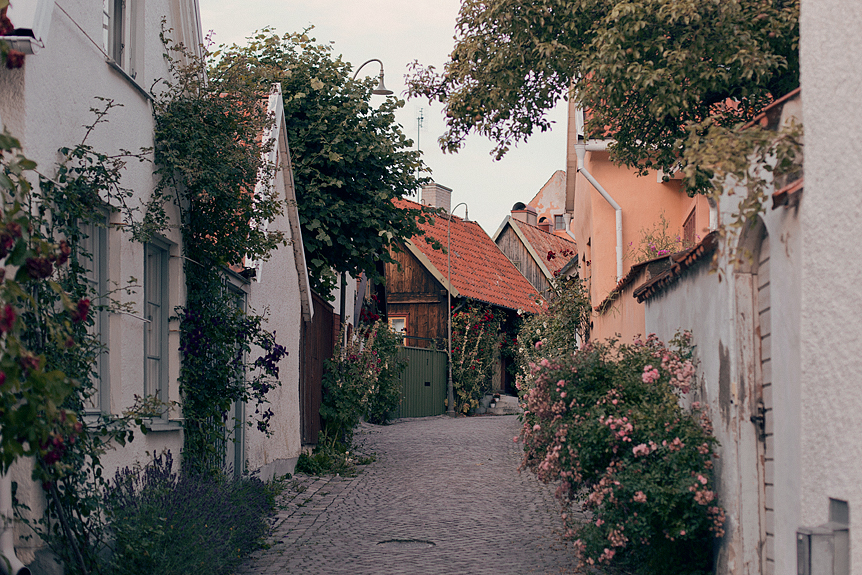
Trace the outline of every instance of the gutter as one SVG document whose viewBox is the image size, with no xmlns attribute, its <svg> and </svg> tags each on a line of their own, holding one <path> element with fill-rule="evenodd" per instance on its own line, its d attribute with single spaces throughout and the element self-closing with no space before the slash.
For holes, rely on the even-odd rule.
<svg viewBox="0 0 862 575">
<path fill-rule="evenodd" d="M 616 233 L 616 279 L 618 283 L 623 278 L 623 254 L 622 231 L 622 208 L 610 195 L 585 167 L 585 155 L 586 151 L 603 151 L 607 149 L 608 141 L 597 142 L 588 144 L 579 137 L 577 142 L 574 147 L 576 152 L 578 165 L 577 169 L 602 196 L 615 211 Z M 578 113 L 583 113 L 579 109 Z"/>
</svg>

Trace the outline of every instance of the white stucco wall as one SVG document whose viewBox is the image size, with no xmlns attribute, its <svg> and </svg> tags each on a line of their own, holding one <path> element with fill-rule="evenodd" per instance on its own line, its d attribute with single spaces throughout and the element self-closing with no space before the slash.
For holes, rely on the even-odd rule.
<svg viewBox="0 0 862 575">
<path fill-rule="evenodd" d="M 95 128 L 88 141 L 98 153 L 117 154 L 121 148 L 135 152 L 153 146 L 153 122 L 150 102 L 138 86 L 150 87 L 155 79 L 168 75 L 159 34 L 161 18 L 167 16 L 167 26 L 183 31 L 184 37 L 196 46 L 199 27 L 195 1 L 157 0 L 137 3 L 137 84 L 109 65 L 102 50 L 102 2 L 69 0 L 54 8 L 44 48 L 38 54 L 27 56 L 22 70 L 0 69 L 0 117 L 12 134 L 21 140 L 25 155 L 37 162 L 40 172 L 53 175 L 60 147 L 72 147 L 83 140 L 86 125 L 95 119 L 90 109 L 104 106 L 96 97 L 107 98 L 123 106 L 112 109 L 106 123 Z M 108 401 L 102 409 L 117 414 L 134 405 L 135 395 L 144 395 L 144 338 L 145 332 L 143 290 L 145 255 L 144 246 L 131 240 L 121 227 L 111 227 L 108 234 L 108 280 L 123 288 L 132 277 L 137 286 L 131 294 L 120 291 L 112 295 L 122 303 L 130 303 L 132 315 L 115 313 L 109 316 L 108 380 L 102 384 L 109 386 Z M 131 444 L 108 453 L 103 459 L 109 477 L 119 467 L 149 460 L 153 454 L 170 448 L 178 462 L 182 446 L 182 432 L 177 422 L 143 436 L 139 431 Z M 135 192 L 128 205 L 138 206 L 150 196 L 155 184 L 152 164 L 129 160 L 123 172 L 122 185 Z M 169 275 L 169 309 L 185 302 L 178 229 L 174 226 L 163 233 L 170 246 Z M 29 468 L 26 462 L 13 470 L 13 477 L 19 484 L 18 498 L 27 500 L 38 512 L 42 489 L 28 482 Z M 178 335 L 172 322 L 167 361 L 169 367 L 170 401 L 180 400 L 176 380 L 179 368 Z M 25 561 L 32 559 L 32 540 L 23 544 L 20 554 Z M 121 214 L 113 213 L 110 222 L 121 222 Z M 180 415 L 175 409 L 169 416 L 175 421 Z M 183 22 L 174 20 L 176 14 L 183 14 Z"/>
<path fill-rule="evenodd" d="M 709 258 L 688 270 L 682 278 L 646 303 L 646 332 L 653 332 L 666 342 L 679 329 L 693 331 L 700 388 L 692 399 L 706 402 L 721 446 L 716 471 L 720 501 L 727 511 L 727 534 L 722 542 L 717 573 L 754 575 L 760 573 L 760 502 L 757 460 L 757 430 L 749 418 L 755 413 L 751 353 L 754 337 L 751 321 L 751 303 L 746 294 L 752 292 L 743 274 L 738 277 L 724 256 L 720 261 L 721 274 L 710 272 Z M 772 377 L 775 471 L 775 574 L 796 574 L 796 530 L 799 524 L 800 481 L 799 472 L 800 410 L 799 328 L 801 237 L 796 209 L 769 209 L 762 216 L 770 239 L 770 270 Z M 721 218 L 728 222 L 733 201 L 724 197 Z"/>
<path fill-rule="evenodd" d="M 265 480 L 292 472 L 301 449 L 299 397 L 299 367 L 302 309 L 298 269 L 294 249 L 289 245 L 279 247 L 269 260 L 260 264 L 259 281 L 253 281 L 249 286 L 248 304 L 251 312 L 260 314 L 266 311 L 268 319 L 265 328 L 276 333 L 276 341 L 287 349 L 288 355 L 279 364 L 279 379 L 281 386 L 269 393 L 270 405 L 262 407 L 272 409 L 271 432 L 268 436 L 258 430 L 253 423 L 245 435 L 245 456 L 249 471 L 257 471 L 261 479 Z M 290 182 L 288 162 L 283 159 L 277 163 L 282 167 L 275 179 L 276 190 L 291 210 L 290 202 L 296 198 Z M 286 213 L 270 224 L 270 229 L 283 231 L 292 242 L 290 222 Z M 247 418 L 255 420 L 254 406 L 246 406 Z M 251 357 L 258 357 L 262 350 L 254 349 Z"/>
<path fill-rule="evenodd" d="M 850 502 L 852 565 L 858 573 L 862 567 L 862 417 L 862 354 L 862 301 L 856 292 L 862 278 L 862 154 L 862 45 L 862 3 L 845 0 L 803 0 L 801 8 L 800 45 L 803 111 L 805 119 L 805 200 L 801 215 L 802 233 L 800 354 L 801 362 L 801 524 L 811 526 L 826 522 L 829 497 Z"/>
</svg>

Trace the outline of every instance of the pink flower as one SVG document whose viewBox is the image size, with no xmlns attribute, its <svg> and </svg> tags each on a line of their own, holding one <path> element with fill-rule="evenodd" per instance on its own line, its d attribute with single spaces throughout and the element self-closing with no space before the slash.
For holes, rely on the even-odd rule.
<svg viewBox="0 0 862 575">
<path fill-rule="evenodd" d="M 633 501 L 640 503 L 644 503 L 648 500 L 647 499 L 646 495 L 641 491 L 637 491 L 633 497 Z"/>
</svg>

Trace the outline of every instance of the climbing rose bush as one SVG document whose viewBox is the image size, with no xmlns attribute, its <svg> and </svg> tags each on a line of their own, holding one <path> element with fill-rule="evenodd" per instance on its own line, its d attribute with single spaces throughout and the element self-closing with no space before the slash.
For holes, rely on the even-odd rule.
<svg viewBox="0 0 862 575">
<path fill-rule="evenodd" d="M 455 412 L 468 413 L 470 409 L 478 407 L 479 402 L 484 395 L 492 390 L 492 380 L 494 365 L 498 358 L 503 337 L 501 330 L 503 317 L 501 311 L 496 313 L 489 306 L 469 305 L 464 310 L 453 313 L 452 318 L 452 374 L 455 405 Z"/>
<path fill-rule="evenodd" d="M 542 482 L 559 484 L 555 496 L 560 500 L 566 537 L 571 540 L 578 555 L 586 564 L 614 564 L 639 574 L 711 574 L 713 539 L 723 536 L 724 512 L 718 504 L 711 472 L 717 444 L 709 421 L 696 402 L 691 413 L 680 406 L 680 398 L 690 391 L 695 373 L 689 333 L 683 332 L 666 346 L 653 335 L 625 346 L 613 341 L 591 344 L 573 354 L 560 355 L 531 364 L 534 385 L 521 395 L 526 408 L 521 435 L 525 450 L 522 467 L 532 470 Z M 586 522 L 572 512 L 578 506 L 588 513 Z"/>
</svg>

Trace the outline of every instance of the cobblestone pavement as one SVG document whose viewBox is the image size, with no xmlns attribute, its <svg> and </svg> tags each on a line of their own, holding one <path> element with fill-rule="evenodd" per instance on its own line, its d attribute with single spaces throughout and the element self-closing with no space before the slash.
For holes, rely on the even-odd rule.
<svg viewBox="0 0 862 575">
<path fill-rule="evenodd" d="M 269 550 L 257 552 L 238 573 L 242 575 L 309 574 L 545 574 L 574 573 L 576 564 L 572 551 L 560 541 L 558 509 L 550 488 L 537 482 L 530 473 L 516 471 L 521 457 L 520 445 L 512 442 L 520 427 L 516 416 L 480 417 L 451 419 L 443 416 L 400 420 L 389 426 L 363 425 L 356 438 L 363 451 L 376 453 L 376 459 L 354 478 L 296 476 L 282 496 Z"/>
</svg>

